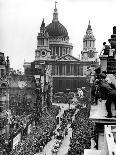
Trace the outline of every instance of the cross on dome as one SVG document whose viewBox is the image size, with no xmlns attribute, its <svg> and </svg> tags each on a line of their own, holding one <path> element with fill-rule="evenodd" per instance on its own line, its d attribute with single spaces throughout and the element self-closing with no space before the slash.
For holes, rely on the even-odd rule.
<svg viewBox="0 0 116 155">
<path fill-rule="evenodd" d="M 56 4 L 59 2 L 55 1 L 55 9 L 57 9 L 56 6 Z"/>
<path fill-rule="evenodd" d="M 55 7 L 53 15 L 53 22 L 54 22 L 58 21 L 58 14 L 57 10 L 56 3 L 59 3 L 55 1 Z"/>
</svg>

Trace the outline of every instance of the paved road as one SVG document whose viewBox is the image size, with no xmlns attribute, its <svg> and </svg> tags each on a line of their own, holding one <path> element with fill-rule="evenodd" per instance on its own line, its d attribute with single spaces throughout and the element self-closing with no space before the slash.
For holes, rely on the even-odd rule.
<svg viewBox="0 0 116 155">
<path fill-rule="evenodd" d="M 68 125 L 68 135 L 65 137 L 59 150 L 57 154 L 58 155 L 64 155 L 68 152 L 70 141 L 70 137 L 72 137 L 72 128 L 69 127 L 71 125 Z"/>
<path fill-rule="evenodd" d="M 72 137 L 72 127 L 71 129 L 69 124 L 68 127 L 68 135 L 66 136 L 65 137 L 60 148 L 59 147 L 59 152 L 58 150 L 57 155 L 64 155 L 68 152 L 70 141 L 70 137 Z M 55 144 L 55 140 L 52 136 L 52 140 L 49 142 L 47 144 L 44 148 L 43 150 L 43 154 L 36 153 L 38 154 L 35 155 L 52 155 L 52 152 L 51 151 L 53 147 L 54 142 Z M 69 109 L 69 105 L 67 104 L 55 104 L 55 103 L 52 105 L 59 105 L 61 107 L 61 111 L 60 112 L 57 116 L 61 117 L 60 116 L 64 113 L 64 110 Z M 75 106 L 76 105 L 71 105 L 71 108 L 74 108 Z M 60 126 L 58 124 L 56 129 Z M 73 118 L 74 120 L 74 117 Z"/>
</svg>

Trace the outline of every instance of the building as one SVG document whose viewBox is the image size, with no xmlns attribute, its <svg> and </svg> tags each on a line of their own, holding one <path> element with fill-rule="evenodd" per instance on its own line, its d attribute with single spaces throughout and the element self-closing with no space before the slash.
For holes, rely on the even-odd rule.
<svg viewBox="0 0 116 155">
<path fill-rule="evenodd" d="M 105 125 L 104 128 L 104 151 L 103 149 L 104 153 L 105 154 L 111 155 L 116 154 L 116 125 Z"/>
<path fill-rule="evenodd" d="M 9 120 L 10 116 L 9 103 L 9 98 L 8 81 L 9 68 L 10 66 L 9 60 L 8 56 L 6 61 L 5 58 L 4 53 L 0 52 L 0 143 L 1 141 L 0 146 L 0 153 L 1 155 L 6 152 L 8 146 L 9 132 Z"/>
<path fill-rule="evenodd" d="M 97 150 L 101 150 L 102 152 L 102 154 L 107 155 L 105 154 L 111 155 L 112 153 L 112 155 L 116 153 L 116 149 L 115 138 L 115 132 L 113 136 L 113 133 L 116 127 L 116 111 L 114 103 L 112 102 L 111 106 L 112 118 L 108 118 L 104 116 L 107 116 L 106 105 L 105 106 L 106 100 L 105 98 L 101 103 L 98 99 L 98 104 L 96 105 L 91 105 L 90 118 L 95 124 L 95 138 L 96 146 L 95 146 Z M 115 54 L 116 46 L 116 26 L 114 26 L 113 29 L 113 34 L 111 35 L 111 39 L 113 42 L 110 50 L 109 51 L 110 54 L 110 51 L 114 51 L 113 55 L 112 56 L 108 55 L 101 55 L 100 58 L 100 64 L 101 72 L 104 71 L 106 71 L 107 75 L 106 79 L 107 77 L 108 82 L 114 84 L 114 87 L 116 87 L 116 52 Z"/>
<path fill-rule="evenodd" d="M 70 89 L 72 91 L 76 91 L 78 87 L 87 86 L 86 77 L 85 73 L 87 69 L 87 67 L 99 65 L 98 64 L 97 60 L 96 62 L 97 54 L 95 47 L 95 39 L 92 33 L 90 22 L 89 23 L 86 36 L 84 37 L 83 46 L 84 51 L 82 53 L 82 60 L 80 60 L 72 56 L 72 52 L 73 46 L 70 42 L 67 29 L 59 22 L 58 15 L 58 11 L 55 2 L 55 8 L 53 14 L 53 19 L 51 23 L 48 25 L 46 27 L 43 19 L 40 29 L 40 33 L 38 33 L 37 40 L 37 48 L 35 52 L 35 56 L 36 70 L 38 73 L 40 69 L 40 62 L 44 66 L 48 65 L 51 69 L 50 73 L 52 77 L 52 81 L 53 91 L 54 92 L 66 91 L 66 89 Z M 30 64 L 25 62 L 24 67 L 25 73 L 30 72 L 31 65 Z M 93 51 L 93 57 L 89 54 L 86 56 L 87 52 L 92 53 Z M 92 57 L 91 59 L 88 58 Z"/>
<path fill-rule="evenodd" d="M 96 51 L 95 44 L 95 40 L 96 40 L 93 34 L 90 22 L 90 19 L 89 22 L 86 32 L 86 35 L 84 35 L 83 42 L 83 51 L 81 52 L 81 56 L 83 61 L 97 61 L 97 53 L 99 52 Z"/>
<path fill-rule="evenodd" d="M 104 125 L 103 129 L 102 136 L 99 141 L 99 149 L 97 150 L 90 148 L 92 149 L 85 149 L 84 151 L 84 155 L 94 155 L 92 154 L 97 155 L 115 155 L 116 153 L 116 125 L 112 125 L 114 124 L 110 125 Z"/>
</svg>

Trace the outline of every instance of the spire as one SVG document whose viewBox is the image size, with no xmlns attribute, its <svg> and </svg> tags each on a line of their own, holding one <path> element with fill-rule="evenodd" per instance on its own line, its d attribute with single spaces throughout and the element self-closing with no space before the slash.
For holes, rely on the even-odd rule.
<svg viewBox="0 0 116 155">
<path fill-rule="evenodd" d="M 56 3 L 57 3 L 55 0 L 55 9 L 57 9 L 56 7 Z"/>
<path fill-rule="evenodd" d="M 40 33 L 44 33 L 45 32 L 45 28 L 44 17 L 43 20 L 41 24 L 40 31 Z"/>
<path fill-rule="evenodd" d="M 55 1 L 55 7 L 53 15 L 53 22 L 54 22 L 58 21 L 58 14 L 57 10 L 56 3 L 59 3 Z"/>
<path fill-rule="evenodd" d="M 89 24 L 87 30 L 92 30 L 90 23 L 90 19 L 89 21 Z"/>
<path fill-rule="evenodd" d="M 84 39 L 89 38 L 87 37 L 95 39 L 93 34 L 90 22 L 90 19 L 89 22 L 86 32 L 86 36 L 85 34 Z"/>
<path fill-rule="evenodd" d="M 43 19 L 41 26 L 41 27 L 45 27 L 44 18 Z"/>
</svg>

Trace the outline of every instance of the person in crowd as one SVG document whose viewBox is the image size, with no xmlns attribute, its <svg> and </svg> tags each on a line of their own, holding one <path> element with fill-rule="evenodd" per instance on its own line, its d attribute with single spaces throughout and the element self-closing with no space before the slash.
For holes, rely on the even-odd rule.
<svg viewBox="0 0 116 155">
<path fill-rule="evenodd" d="M 95 78 L 93 79 L 99 79 L 100 77 L 99 76 L 101 72 L 101 67 L 99 65 L 95 70 Z"/>
<path fill-rule="evenodd" d="M 98 81 L 100 78 L 99 76 L 101 72 L 101 67 L 99 66 L 94 70 L 95 72 L 94 78 L 91 88 L 91 98 L 92 102 L 96 104 L 97 105 L 98 96 L 97 95 L 97 89 L 98 91 L 97 87 Z"/>
<path fill-rule="evenodd" d="M 107 113 L 108 113 L 106 117 L 111 118 L 112 118 L 111 105 L 113 101 L 115 105 L 115 109 L 116 107 L 116 89 L 115 89 L 112 87 L 110 85 L 107 81 L 106 78 L 106 74 L 102 73 L 101 72 L 100 77 L 99 92 L 100 90 L 99 96 L 101 100 L 104 99 L 106 99 L 106 107 Z"/>
<path fill-rule="evenodd" d="M 78 96 L 81 98 L 83 98 L 83 93 L 82 89 L 78 88 Z"/>
<path fill-rule="evenodd" d="M 116 49 L 116 41 L 111 39 L 108 39 L 109 42 L 112 49 Z"/>
<path fill-rule="evenodd" d="M 110 57 L 111 57 L 115 58 L 116 52 L 116 41 L 111 39 L 107 40 L 109 41 L 111 48 L 110 53 Z"/>
<path fill-rule="evenodd" d="M 105 44 L 107 43 L 105 42 L 103 42 L 103 47 L 100 53 L 101 56 L 103 52 L 103 55 L 108 55 L 109 57 L 109 54 L 110 46 Z"/>
<path fill-rule="evenodd" d="M 95 105 L 97 105 L 99 97 L 99 86 L 100 80 L 98 79 L 97 78 L 94 82 L 94 86 L 95 88 L 94 93 L 94 97 Z"/>
</svg>

